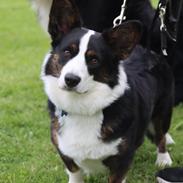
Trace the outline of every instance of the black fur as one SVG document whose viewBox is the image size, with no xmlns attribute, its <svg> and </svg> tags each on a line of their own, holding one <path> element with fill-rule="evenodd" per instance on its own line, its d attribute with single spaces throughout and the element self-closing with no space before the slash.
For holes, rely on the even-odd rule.
<svg viewBox="0 0 183 183">
<path fill-rule="evenodd" d="M 132 54 L 123 64 L 128 77 L 128 81 L 130 89 L 126 91 L 123 97 L 122 97 L 104 110 L 104 114 L 105 118 L 104 121 L 103 126 L 109 126 L 114 130 L 106 136 L 105 136 L 104 140 L 107 141 L 117 138 L 123 134 L 127 135 L 130 134 L 129 136 L 133 134 L 133 139 L 131 139 L 129 144 L 136 148 L 140 145 L 143 140 L 144 134 L 146 131 L 148 123 L 153 119 L 159 118 L 159 120 L 164 122 L 161 127 L 163 127 L 163 133 L 166 133 L 169 127 L 170 121 L 171 108 L 173 100 L 173 83 L 171 71 L 165 60 L 163 58 L 159 57 L 153 53 L 150 53 L 139 46 L 135 48 Z"/>
<path fill-rule="evenodd" d="M 171 57 L 173 64 L 174 62 L 174 68 L 175 86 L 175 105 L 176 105 L 183 101 L 183 7 L 182 9 L 180 19 L 178 26 L 177 44 L 176 44 L 172 58 Z"/>
<path fill-rule="evenodd" d="M 147 128 L 150 121 L 154 124 L 156 130 L 156 134 L 151 134 L 151 137 L 155 144 L 159 145 L 163 135 L 168 131 L 170 124 L 173 101 L 173 83 L 171 71 L 165 60 L 164 60 L 153 53 L 150 53 L 146 50 L 140 47 L 136 47 L 132 54 L 123 64 L 128 77 L 128 82 L 130 87 L 121 98 L 108 107 L 103 111 L 104 115 L 104 120 L 101 131 L 104 142 L 109 142 L 122 136 L 126 141 L 125 145 L 119 147 L 119 154 L 108 158 L 102 162 L 110 169 L 111 173 L 110 182 L 117 182 L 123 178 L 131 164 L 135 151 L 143 142 L 144 136 L 148 132 Z"/>
</svg>

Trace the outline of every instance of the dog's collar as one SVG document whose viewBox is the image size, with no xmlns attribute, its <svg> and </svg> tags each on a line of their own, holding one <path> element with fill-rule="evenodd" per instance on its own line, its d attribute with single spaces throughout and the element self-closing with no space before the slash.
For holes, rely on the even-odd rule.
<svg viewBox="0 0 183 183">
<path fill-rule="evenodd" d="M 61 112 L 61 117 L 66 116 L 69 114 L 65 111 L 63 109 Z"/>
</svg>

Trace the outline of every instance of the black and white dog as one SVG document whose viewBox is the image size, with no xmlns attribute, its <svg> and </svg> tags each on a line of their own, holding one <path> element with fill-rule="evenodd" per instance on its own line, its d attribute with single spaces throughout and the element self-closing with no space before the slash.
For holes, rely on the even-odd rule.
<svg viewBox="0 0 183 183">
<path fill-rule="evenodd" d="M 52 40 L 52 50 L 46 57 L 42 69 L 41 76 L 45 86 L 45 90 L 49 100 L 49 106 L 52 123 L 51 126 L 52 140 L 66 166 L 69 177 L 69 183 L 83 183 L 82 173 L 89 173 L 102 172 L 108 170 L 110 175 L 109 180 L 110 183 L 119 183 L 123 182 L 133 159 L 136 149 L 142 144 L 145 133 L 157 145 L 158 149 L 157 164 L 161 166 L 170 165 L 172 162 L 168 152 L 166 150 L 166 135 L 170 125 L 173 101 L 173 82 L 171 70 L 164 59 L 138 45 L 141 34 L 141 24 L 136 21 L 132 21 L 126 22 L 115 28 L 100 33 L 82 27 L 79 12 L 73 0 L 53 0 L 50 16 L 49 25 L 49 30 Z"/>
</svg>

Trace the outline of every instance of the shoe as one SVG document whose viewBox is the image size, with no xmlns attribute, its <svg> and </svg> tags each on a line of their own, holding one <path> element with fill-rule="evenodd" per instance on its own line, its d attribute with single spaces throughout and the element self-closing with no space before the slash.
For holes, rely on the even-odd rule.
<svg viewBox="0 0 183 183">
<path fill-rule="evenodd" d="M 183 183 L 183 168 L 166 168 L 162 170 L 157 173 L 156 176 L 158 183 Z"/>
</svg>

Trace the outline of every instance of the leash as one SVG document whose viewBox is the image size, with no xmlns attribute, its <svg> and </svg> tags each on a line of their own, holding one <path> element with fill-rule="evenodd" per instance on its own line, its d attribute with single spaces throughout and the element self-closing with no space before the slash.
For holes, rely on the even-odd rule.
<svg viewBox="0 0 183 183">
<path fill-rule="evenodd" d="M 149 32 L 149 35 L 147 39 L 147 46 L 149 49 L 150 51 L 150 42 L 151 36 L 153 29 L 153 28 L 158 17 L 160 18 L 161 26 L 160 24 L 161 38 L 161 50 L 163 55 L 165 56 L 169 55 L 167 53 L 167 35 L 172 41 L 176 42 L 176 39 L 172 37 L 168 31 L 165 23 L 165 19 L 166 11 L 168 0 L 160 0 L 158 4 L 157 11 L 156 9 L 155 15 L 152 22 Z M 125 20 L 126 19 L 125 14 L 126 7 L 127 1 L 128 0 L 124 0 L 122 6 L 121 5 L 121 10 L 120 15 L 116 17 L 113 21 L 113 28 L 121 24 L 123 20 Z"/>
<path fill-rule="evenodd" d="M 168 32 L 165 22 L 165 18 L 167 5 L 167 1 L 164 1 L 162 4 L 160 1 L 159 6 L 159 12 L 160 24 L 161 40 L 161 49 L 162 53 L 164 56 L 168 56 L 167 49 L 167 40 L 166 33 L 168 36 Z M 174 39 L 173 40 L 174 42 Z"/>
<path fill-rule="evenodd" d="M 149 32 L 147 39 L 147 47 L 150 51 L 151 49 L 151 39 L 153 30 L 157 19 L 160 18 L 160 24 L 161 40 L 161 51 L 164 56 L 165 56 L 169 55 L 167 53 L 167 45 L 166 32 L 167 28 L 166 30 L 165 20 L 166 8 L 168 0 L 159 0 L 155 14 L 149 30 L 148 32 Z"/>
<path fill-rule="evenodd" d="M 167 2 L 165 0 L 164 2 L 160 2 L 159 5 L 159 13 L 160 23 L 161 39 L 161 49 L 164 56 L 168 56 L 167 51 L 167 38 L 168 38 L 174 42 L 178 41 L 176 39 L 176 38 L 172 36 L 169 32 L 165 23 L 165 18 L 167 6 Z"/>
<path fill-rule="evenodd" d="M 126 8 L 127 0 L 124 0 L 122 6 L 121 5 L 121 10 L 120 15 L 116 17 L 113 21 L 113 28 L 121 24 L 124 19 L 125 21 L 126 17 L 124 16 Z"/>
<path fill-rule="evenodd" d="M 167 28 L 165 21 L 165 17 L 167 12 L 167 5 L 169 2 L 169 6 L 171 5 L 170 0 L 159 0 L 159 2 L 153 19 L 152 23 L 148 32 L 149 32 L 149 35 L 147 39 L 147 48 L 150 49 L 150 40 L 152 35 L 153 29 L 157 19 L 158 17 L 160 20 L 160 27 L 161 47 L 161 51 L 164 56 L 168 56 L 167 49 L 167 41 L 168 39 L 174 42 L 178 41 L 177 40 L 176 38 L 177 30 L 174 32 L 175 36 L 171 35 Z M 176 19 L 176 23 L 178 22 L 180 15 L 180 14 L 182 7 L 182 0 L 179 1 L 178 13 L 176 18 L 174 18 L 174 22 Z M 171 6 L 170 9 L 172 8 Z M 171 11 L 169 12 L 171 13 Z M 173 15 L 169 15 L 171 16 Z"/>
<path fill-rule="evenodd" d="M 147 49 L 151 50 L 151 38 L 154 26 L 158 17 L 160 20 L 160 29 L 161 49 L 162 55 L 167 56 L 168 56 L 167 49 L 167 43 L 168 39 L 174 42 L 178 41 L 177 40 L 177 28 L 174 32 L 174 35 L 170 33 L 168 29 L 167 28 L 165 21 L 167 10 L 167 4 L 169 3 L 170 14 L 173 18 L 173 21 L 177 23 L 179 19 L 182 8 L 183 2 L 183 0 L 179 0 L 179 2 L 177 6 L 178 8 L 177 13 L 178 11 L 176 19 L 175 17 L 173 17 L 173 16 L 171 12 L 171 5 L 170 1 L 172 0 L 159 0 L 157 8 L 152 22 L 150 28 L 148 32 L 149 32 L 147 39 Z M 127 0 L 123 0 L 123 3 L 122 3 L 120 15 L 116 17 L 113 21 L 113 27 L 115 27 L 119 25 L 126 19 L 125 12 L 126 8 Z"/>
</svg>

